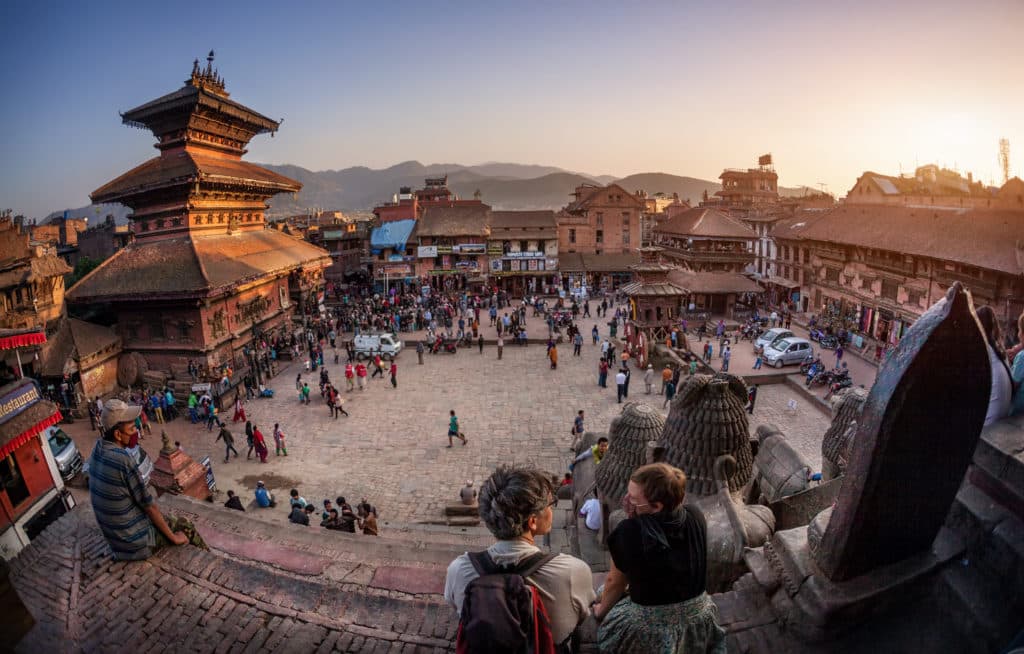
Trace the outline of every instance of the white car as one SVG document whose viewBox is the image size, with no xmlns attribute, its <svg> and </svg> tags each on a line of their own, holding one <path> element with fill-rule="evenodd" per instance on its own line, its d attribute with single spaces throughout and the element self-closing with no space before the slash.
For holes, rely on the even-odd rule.
<svg viewBox="0 0 1024 654">
<path fill-rule="evenodd" d="M 811 342 L 806 339 L 791 337 L 777 340 L 764 349 L 764 358 L 766 363 L 779 369 L 785 365 L 802 363 L 813 354 Z"/>
<path fill-rule="evenodd" d="M 793 332 L 784 328 L 772 328 L 761 334 L 755 341 L 755 348 L 764 348 L 782 338 L 787 338 L 795 336 Z"/>
</svg>

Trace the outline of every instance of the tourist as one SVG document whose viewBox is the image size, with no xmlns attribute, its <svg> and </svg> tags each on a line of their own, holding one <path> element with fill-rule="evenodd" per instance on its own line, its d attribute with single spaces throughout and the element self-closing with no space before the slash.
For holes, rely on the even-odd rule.
<svg viewBox="0 0 1024 654">
<path fill-rule="evenodd" d="M 361 529 L 364 535 L 377 536 L 379 535 L 378 525 L 376 511 L 370 504 L 364 502 L 359 505 L 359 512 L 360 516 L 357 520 L 358 529 Z M 474 330 L 476 327 L 476 323 L 474 323 Z"/>
<path fill-rule="evenodd" d="M 314 512 L 312 507 L 299 506 L 293 503 L 291 506 L 291 511 L 288 520 L 292 523 L 306 526 L 310 525 L 309 513 Z M 307 507 L 309 511 L 307 514 Z"/>
<path fill-rule="evenodd" d="M 365 389 L 368 371 L 366 366 L 363 362 L 358 362 L 356 368 L 356 372 L 357 384 L 360 391 L 366 390 Z"/>
<path fill-rule="evenodd" d="M 661 374 L 662 382 L 661 393 L 664 393 L 666 384 L 672 379 L 673 375 L 673 370 L 670 365 L 666 364 Z"/>
<path fill-rule="evenodd" d="M 602 521 L 601 505 L 597 497 L 596 489 L 593 496 L 586 500 L 579 511 L 579 515 L 585 518 L 585 526 L 592 531 L 599 531 L 601 527 Z"/>
<path fill-rule="evenodd" d="M 236 390 L 236 396 L 234 402 L 234 411 L 233 422 L 246 421 L 246 416 L 243 403 L 240 392 Z"/>
<path fill-rule="evenodd" d="M 187 401 L 187 405 L 191 424 L 196 424 L 199 420 L 197 409 L 198 403 L 198 399 L 194 391 L 191 391 Z"/>
<path fill-rule="evenodd" d="M 755 361 L 752 369 L 761 369 L 763 362 L 763 353 L 759 350 L 756 354 Z"/>
<path fill-rule="evenodd" d="M 467 480 L 466 484 L 460 491 L 460 500 L 463 505 L 472 506 L 477 504 L 477 491 L 473 488 L 473 484 L 472 480 Z"/>
<path fill-rule="evenodd" d="M 976 313 L 981 326 L 986 342 L 991 371 L 991 386 L 990 397 L 984 427 L 1011 414 L 1013 396 L 1012 377 L 1002 349 L 1000 329 L 994 311 L 987 305 L 977 309 Z"/>
<path fill-rule="evenodd" d="M 261 463 L 267 463 L 267 456 L 269 452 L 264 437 L 255 424 L 252 426 L 253 432 L 253 442 L 256 453 L 259 458 Z"/>
<path fill-rule="evenodd" d="M 290 506 L 294 507 L 297 506 L 304 509 L 308 503 L 306 499 L 300 496 L 298 490 L 294 488 L 290 490 Z"/>
<path fill-rule="evenodd" d="M 92 509 L 101 532 L 109 544 L 115 560 L 139 560 L 148 558 L 154 549 L 163 544 L 183 545 L 189 541 L 187 534 L 174 532 L 156 506 L 154 497 L 143 482 L 134 458 L 126 450 L 130 442 L 138 437 L 135 420 L 143 408 L 112 398 L 106 402 L 100 415 L 102 437 L 96 442 L 90 458 L 89 490 Z"/>
<path fill-rule="evenodd" d="M 561 487 L 571 486 L 573 481 L 573 477 L 571 472 L 566 472 L 560 484 Z"/>
<path fill-rule="evenodd" d="M 626 392 L 625 392 L 627 376 L 625 369 L 620 369 L 615 378 L 617 389 L 617 403 L 622 403 L 622 400 Z"/>
<path fill-rule="evenodd" d="M 321 527 L 331 530 L 336 530 L 340 531 L 344 530 L 337 509 L 329 507 L 329 500 L 325 500 L 325 506 L 327 507 L 324 512 L 324 516 L 320 524 Z"/>
<path fill-rule="evenodd" d="M 726 346 L 722 352 L 722 361 L 721 372 L 728 372 L 729 368 L 729 364 L 731 359 L 731 350 L 729 346 Z"/>
<path fill-rule="evenodd" d="M 558 359 L 558 355 L 557 346 L 552 343 L 550 348 L 548 352 L 548 357 L 550 360 L 550 369 L 557 369 Z"/>
<path fill-rule="evenodd" d="M 608 359 L 609 351 L 611 346 L 607 338 L 602 340 L 601 347 L 602 359 Z M 595 328 L 596 331 L 596 325 Z"/>
<path fill-rule="evenodd" d="M 150 407 L 154 414 L 154 417 L 158 424 L 165 424 L 165 421 L 162 409 L 161 396 L 155 390 L 150 397 Z"/>
<path fill-rule="evenodd" d="M 602 436 L 598 439 L 597 443 L 578 455 L 570 465 L 568 470 L 572 471 L 576 464 L 584 460 L 592 458 L 595 465 L 600 464 L 604 456 L 608 451 L 610 442 L 607 437 Z"/>
<path fill-rule="evenodd" d="M 599 368 L 598 383 L 599 387 L 603 388 L 607 388 L 607 385 L 606 385 L 609 367 L 606 359 L 602 358 L 599 362 Z"/>
<path fill-rule="evenodd" d="M 670 380 L 665 387 L 665 400 L 663 403 L 663 408 L 669 405 L 674 397 L 677 389 L 676 383 L 674 380 Z"/>
<path fill-rule="evenodd" d="M 424 362 L 423 354 L 424 356 L 424 346 L 422 341 L 418 341 L 416 347 L 416 351 L 418 359 L 418 364 L 423 366 Z"/>
<path fill-rule="evenodd" d="M 465 446 L 467 442 L 465 435 L 461 433 L 458 419 L 454 410 L 450 410 L 450 414 L 448 432 L 448 437 L 449 443 L 447 447 L 450 448 L 453 446 L 453 437 L 457 437 L 461 440 L 463 445 Z"/>
<path fill-rule="evenodd" d="M 697 374 L 698 367 L 698 363 L 695 357 L 689 361 L 689 375 L 692 376 Z"/>
<path fill-rule="evenodd" d="M 258 507 L 263 508 L 276 507 L 276 501 L 273 495 L 267 490 L 264 482 L 259 480 L 254 494 Z"/>
<path fill-rule="evenodd" d="M 355 387 L 354 381 L 355 373 L 354 368 L 351 363 L 347 363 L 344 369 L 344 375 L 346 380 L 347 390 L 348 392 L 352 392 Z"/>
<path fill-rule="evenodd" d="M 484 341 L 484 337 L 481 333 L 478 337 L 478 340 L 479 354 L 483 354 Z M 474 331 L 475 329 L 475 322 L 474 324 Z"/>
<path fill-rule="evenodd" d="M 502 336 L 499 334 L 496 341 L 497 347 L 497 355 L 498 361 L 502 359 L 504 341 Z"/>
<path fill-rule="evenodd" d="M 574 419 L 573 425 L 571 430 L 572 442 L 571 449 L 573 452 L 577 451 L 582 442 L 584 431 L 584 410 L 579 410 L 577 415 Z"/>
<path fill-rule="evenodd" d="M 1018 344 L 1007 353 L 1012 363 L 1011 378 L 1016 390 L 1013 398 L 1012 409 L 1012 413 L 1016 415 L 1024 413 L 1024 312 L 1023 311 L 1017 321 L 1018 335 Z"/>
<path fill-rule="evenodd" d="M 296 379 L 295 385 L 296 387 L 296 391 L 301 392 L 301 391 L 303 384 L 301 373 L 298 373 Z"/>
<path fill-rule="evenodd" d="M 842 359 L 844 353 L 842 345 L 838 345 L 835 350 L 836 366 L 839 366 Z"/>
<path fill-rule="evenodd" d="M 577 331 L 573 338 L 573 343 L 574 347 L 573 354 L 575 356 L 581 356 L 581 349 L 583 342 L 583 338 L 581 333 Z"/>
<path fill-rule="evenodd" d="M 597 325 L 593 325 L 591 334 L 592 338 L 592 344 L 596 346 L 598 344 L 599 336 L 599 331 Z"/>
<path fill-rule="evenodd" d="M 343 496 L 336 497 L 336 504 L 339 516 L 339 525 L 338 530 L 350 533 L 355 533 L 357 518 L 351 507 Z"/>
<path fill-rule="evenodd" d="M 447 570 L 444 594 L 446 600 L 462 616 L 466 587 L 479 576 L 472 559 L 476 559 L 486 566 L 520 566 L 537 560 L 530 558 L 542 553 L 535 541 L 551 531 L 555 503 L 554 489 L 546 475 L 539 470 L 502 466 L 483 484 L 479 496 L 480 516 L 497 541 L 484 552 L 463 554 L 452 561 Z M 588 616 L 588 608 L 595 599 L 590 568 L 582 561 L 566 554 L 553 555 L 527 577 L 529 585 L 536 587 L 548 615 L 551 633 L 558 648 L 565 648 L 576 629 Z"/>
<path fill-rule="evenodd" d="M 282 454 L 288 457 L 286 446 L 285 436 L 283 432 L 279 427 L 279 423 L 275 423 L 272 434 L 275 444 L 275 456 L 279 456 Z"/>
<path fill-rule="evenodd" d="M 631 372 L 628 367 L 624 365 L 620 372 L 625 373 L 625 379 L 623 391 L 623 397 L 628 399 L 629 385 L 631 377 Z"/>
<path fill-rule="evenodd" d="M 384 371 L 381 354 L 379 350 L 374 356 L 373 361 L 374 371 L 371 376 L 371 379 L 379 375 L 383 378 L 384 376 Z"/>
<path fill-rule="evenodd" d="M 748 401 L 746 409 L 749 414 L 753 414 L 757 396 L 758 391 L 758 387 L 756 384 L 751 386 L 748 390 Z"/>
<path fill-rule="evenodd" d="M 247 460 L 251 458 L 255 448 L 255 444 L 254 440 L 252 423 L 249 421 L 246 422 L 245 430 L 247 441 L 248 450 L 247 455 Z"/>
<path fill-rule="evenodd" d="M 389 371 L 391 384 L 394 389 L 397 389 L 397 362 L 392 361 L 390 365 Z"/>
<path fill-rule="evenodd" d="M 601 623 L 598 632 L 598 651 L 619 653 L 678 652 L 708 652 L 725 653 L 725 633 L 717 623 L 717 609 L 706 592 L 707 548 L 705 523 L 699 511 L 683 506 L 686 479 L 683 471 L 663 463 L 641 466 L 631 476 L 624 504 L 627 516 L 607 538 L 612 561 L 600 600 L 594 607 L 594 615 Z M 628 584 L 629 596 L 624 597 Z"/>
<path fill-rule="evenodd" d="M 245 510 L 239 498 L 232 489 L 227 491 L 228 500 L 224 503 L 224 507 L 240 511 L 245 512 Z"/>
<path fill-rule="evenodd" d="M 646 392 L 646 394 L 651 394 L 654 376 L 653 364 L 649 364 L 644 374 L 644 381 Z"/>
<path fill-rule="evenodd" d="M 217 437 L 216 437 L 215 442 L 219 440 L 223 440 L 225 445 L 225 458 L 224 462 L 228 463 L 232 451 L 237 459 L 238 453 L 234 446 L 234 440 L 226 425 L 221 427 Z"/>
<path fill-rule="evenodd" d="M 300 394 L 300 403 L 303 403 L 308 406 L 310 403 L 310 388 L 308 383 L 304 382 Z"/>
</svg>

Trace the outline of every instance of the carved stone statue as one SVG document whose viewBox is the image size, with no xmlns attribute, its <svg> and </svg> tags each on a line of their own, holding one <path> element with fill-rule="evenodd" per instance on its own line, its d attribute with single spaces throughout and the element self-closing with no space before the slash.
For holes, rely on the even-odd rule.
<svg viewBox="0 0 1024 654">
<path fill-rule="evenodd" d="M 687 380 L 672 403 L 662 440 L 665 451 L 665 462 L 683 470 L 687 478 L 686 490 L 688 495 L 710 496 L 718 493 L 714 474 L 715 459 L 722 455 L 731 455 L 736 463 L 727 479 L 730 492 L 738 492 L 751 478 L 753 458 L 749 440 L 748 414 L 745 410 L 748 390 L 741 379 L 727 373 L 720 373 L 713 376 L 695 375 Z"/>
<path fill-rule="evenodd" d="M 839 395 L 837 399 L 833 399 L 833 418 L 830 426 L 823 437 L 822 446 L 822 477 L 825 481 L 836 478 L 845 472 L 845 463 L 841 463 L 841 459 L 848 462 L 852 446 L 853 440 L 852 434 L 848 434 L 850 425 L 858 420 L 868 395 L 867 390 L 860 388 L 851 388 Z"/>
</svg>

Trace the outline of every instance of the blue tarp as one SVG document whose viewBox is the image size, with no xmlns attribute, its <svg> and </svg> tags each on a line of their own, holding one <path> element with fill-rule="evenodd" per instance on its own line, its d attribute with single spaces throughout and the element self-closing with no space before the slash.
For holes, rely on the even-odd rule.
<svg viewBox="0 0 1024 654">
<path fill-rule="evenodd" d="M 372 230 L 370 239 L 372 248 L 376 250 L 381 250 L 389 248 L 404 251 L 407 242 L 416 223 L 415 219 L 405 219 L 386 223 Z"/>
</svg>

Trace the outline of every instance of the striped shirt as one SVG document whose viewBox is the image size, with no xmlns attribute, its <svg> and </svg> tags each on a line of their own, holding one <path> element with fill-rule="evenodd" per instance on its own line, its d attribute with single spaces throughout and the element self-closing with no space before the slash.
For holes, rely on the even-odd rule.
<svg viewBox="0 0 1024 654">
<path fill-rule="evenodd" d="M 100 439 L 96 443 L 89 462 L 89 489 L 92 506 L 98 525 L 111 547 L 115 560 L 139 560 L 148 558 L 155 543 L 155 530 L 144 509 L 153 503 L 154 499 L 144 484 L 133 457 L 116 443 Z"/>
</svg>

